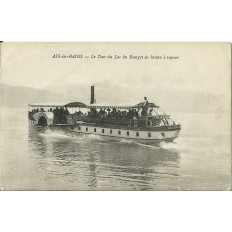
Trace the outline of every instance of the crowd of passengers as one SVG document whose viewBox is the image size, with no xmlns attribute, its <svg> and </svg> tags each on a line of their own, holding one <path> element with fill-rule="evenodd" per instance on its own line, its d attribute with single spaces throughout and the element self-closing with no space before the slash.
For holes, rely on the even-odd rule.
<svg viewBox="0 0 232 232">
<path fill-rule="evenodd" d="M 91 108 L 91 110 L 88 115 L 90 116 L 88 117 L 99 118 L 109 118 L 128 119 L 135 119 L 133 120 L 139 119 L 139 116 L 152 116 L 153 110 L 154 109 L 150 109 L 148 112 L 148 100 L 145 96 L 143 105 L 139 108 L 135 109 L 130 109 L 127 111 L 122 111 L 119 109 L 113 108 L 112 110 L 109 108 L 105 109 L 107 108 L 102 109 L 102 107 L 98 112 L 95 108 Z M 141 113 L 140 111 L 141 108 Z"/>
<path fill-rule="evenodd" d="M 88 115 L 92 118 L 110 118 L 127 119 L 138 119 L 140 115 L 141 116 L 147 116 L 152 115 L 153 109 L 150 109 L 149 114 L 144 107 L 140 113 L 140 109 L 130 109 L 127 111 L 122 111 L 119 109 L 113 108 L 112 111 L 109 107 L 108 109 L 104 108 L 105 109 L 101 108 L 98 112 L 95 108 L 91 108 L 91 109 Z"/>
<path fill-rule="evenodd" d="M 101 109 L 97 111 L 97 109 L 95 108 L 91 108 L 89 113 L 88 114 L 89 117 L 99 118 L 119 118 L 138 119 L 140 115 L 141 116 L 148 116 L 152 115 L 153 109 L 150 109 L 149 113 L 148 111 L 148 101 L 146 97 L 144 97 L 144 102 L 142 107 L 137 109 L 130 109 L 127 111 L 121 111 L 120 109 L 112 108 L 114 109 L 107 108 Z M 48 109 L 48 112 L 53 112 L 55 117 L 56 116 L 60 116 L 68 115 L 70 114 L 67 108 L 68 107 L 55 107 L 57 108 L 52 108 Z M 43 109 L 45 108 L 38 108 L 36 109 L 31 110 L 33 111 L 29 111 L 29 115 L 32 115 L 38 112 L 45 112 L 47 111 Z M 84 116 L 84 115 L 79 109 L 79 112 L 75 111 L 74 115 L 80 116 Z M 139 112 L 140 110 L 141 108 L 141 113 Z"/>
<path fill-rule="evenodd" d="M 67 123 L 68 121 L 68 115 L 71 115 L 67 107 L 56 107 L 54 108 L 40 108 L 32 109 L 32 111 L 29 111 L 29 118 L 33 119 L 33 117 L 32 117 L 35 113 L 42 112 L 53 112 L 54 116 L 54 122 L 55 124 L 62 123 Z M 74 113 L 74 115 L 79 116 L 84 116 L 84 114 L 79 110 Z"/>
<path fill-rule="evenodd" d="M 70 115 L 70 113 L 68 109 L 66 108 L 68 107 L 58 107 L 54 108 L 50 108 L 45 110 L 44 108 L 40 108 L 34 109 L 31 111 L 28 112 L 32 115 L 39 112 L 53 112 L 54 114 L 54 116 L 59 115 Z M 84 116 L 84 113 L 83 112 L 79 110 L 80 111 L 77 111 L 73 114 L 79 116 Z"/>
<path fill-rule="evenodd" d="M 29 111 L 29 113 L 34 114 L 38 112 L 53 112 L 54 114 L 61 115 L 68 115 L 70 114 L 67 108 L 68 107 L 58 107 L 54 108 L 50 108 L 46 110 L 44 108 L 40 108 L 32 109 L 32 111 Z"/>
<path fill-rule="evenodd" d="M 139 119 L 140 116 L 151 116 L 153 112 L 153 109 L 150 109 L 148 113 L 148 101 L 146 97 L 144 98 L 145 100 L 144 104 L 141 108 L 135 109 L 130 109 L 127 111 L 121 111 L 120 109 L 112 108 L 114 109 L 106 108 L 100 108 L 102 109 L 98 110 L 95 108 L 91 108 L 89 113 L 88 111 L 88 117 L 90 118 L 115 119 L 113 118 L 120 119 L 132 119 L 134 120 Z M 32 117 L 35 113 L 42 112 L 53 112 L 54 114 L 54 123 L 58 124 L 59 123 L 68 123 L 68 115 L 70 115 L 70 113 L 67 107 L 56 107 L 54 108 L 50 108 L 45 110 L 44 108 L 40 108 L 34 109 L 31 111 L 29 111 L 29 118 L 34 118 Z M 79 111 L 74 113 L 74 115 L 81 117 L 86 115 L 87 114 L 83 114 L 79 109 Z"/>
<path fill-rule="evenodd" d="M 153 108 L 152 110 L 151 108 L 148 114 L 146 110 L 143 107 L 140 113 L 140 109 L 130 109 L 127 111 L 121 111 L 120 109 L 112 108 L 114 109 L 107 108 L 109 109 L 103 108 L 105 109 L 101 108 L 102 109 L 98 110 L 95 108 L 91 108 L 89 113 L 88 114 L 89 117 L 94 118 L 121 118 L 134 119 L 138 119 L 140 115 L 141 116 L 145 116 L 152 115 Z M 70 113 L 67 107 L 57 107 L 55 108 L 50 108 L 45 110 L 44 108 L 38 108 L 34 109 L 31 111 L 29 111 L 29 114 L 32 115 L 39 112 L 52 112 L 54 113 L 54 117 L 63 118 L 64 115 L 70 115 Z M 74 115 L 80 116 L 84 116 L 84 112 L 83 114 L 82 111 L 79 110 L 74 113 Z"/>
</svg>

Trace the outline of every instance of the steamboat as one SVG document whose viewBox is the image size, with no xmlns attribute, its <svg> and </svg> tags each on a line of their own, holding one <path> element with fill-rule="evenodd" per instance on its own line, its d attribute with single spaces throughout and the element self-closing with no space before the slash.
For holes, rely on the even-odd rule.
<svg viewBox="0 0 232 232">
<path fill-rule="evenodd" d="M 163 141 L 170 142 L 177 138 L 181 130 L 181 125 L 176 123 L 156 104 L 148 101 L 145 97 L 143 102 L 136 104 L 122 104 L 124 105 L 101 103 L 96 103 L 94 92 L 94 86 L 91 86 L 91 97 L 90 104 L 87 105 L 81 102 L 72 102 L 64 105 L 50 104 L 28 104 L 28 111 L 29 125 L 35 127 L 46 129 L 59 130 L 63 130 L 80 134 L 91 134 L 98 135 L 105 139 L 110 141 L 131 140 L 139 143 L 148 144 L 156 144 Z"/>
</svg>

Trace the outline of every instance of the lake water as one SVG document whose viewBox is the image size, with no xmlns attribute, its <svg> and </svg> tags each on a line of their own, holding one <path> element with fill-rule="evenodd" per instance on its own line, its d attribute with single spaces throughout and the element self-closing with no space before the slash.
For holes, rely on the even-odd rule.
<svg viewBox="0 0 232 232">
<path fill-rule="evenodd" d="M 1 123 L 1 172 L 0 185 L 2 190 L 229 190 L 231 181 L 230 130 L 230 114 L 188 113 L 177 113 L 173 114 L 174 121 L 182 123 L 182 130 L 179 138 L 173 143 L 162 143 L 158 146 L 149 146 L 123 140 L 119 142 L 108 142 L 99 137 L 92 135 L 79 135 L 48 131 L 40 132 L 32 128 L 28 129 L 27 109 L 12 109 L 2 108 Z"/>
</svg>

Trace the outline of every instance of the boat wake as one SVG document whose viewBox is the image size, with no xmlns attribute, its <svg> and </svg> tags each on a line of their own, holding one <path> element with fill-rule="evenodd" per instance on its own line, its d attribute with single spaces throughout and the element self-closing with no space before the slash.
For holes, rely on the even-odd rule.
<svg viewBox="0 0 232 232">
<path fill-rule="evenodd" d="M 76 136 L 81 137 L 87 140 L 93 141 L 97 141 L 104 142 L 105 141 L 100 135 L 90 134 L 80 134 Z"/>
<path fill-rule="evenodd" d="M 37 134 L 41 137 L 57 139 L 64 139 L 71 140 L 74 142 L 87 142 L 92 141 L 103 142 L 105 141 L 101 136 L 92 134 L 75 134 L 71 132 L 63 131 L 62 130 L 56 131 L 48 129 L 43 131 L 42 131 Z"/>
<path fill-rule="evenodd" d="M 89 134 L 75 134 L 71 132 L 61 131 L 55 131 L 48 129 L 47 130 L 41 131 L 38 135 L 38 136 L 46 138 L 58 139 L 62 139 L 69 140 L 76 143 L 94 142 L 99 143 L 118 144 L 122 144 L 132 146 L 137 146 L 144 147 L 156 150 L 162 148 L 160 149 L 172 150 L 180 152 L 181 151 L 185 151 L 189 150 L 189 139 L 178 138 L 178 142 L 161 142 L 158 144 L 145 144 L 141 143 L 131 140 L 127 139 L 113 140 L 109 140 L 99 135 Z"/>
<path fill-rule="evenodd" d="M 171 150 L 181 153 L 190 154 L 188 153 L 196 152 L 196 153 L 201 151 L 201 146 L 206 144 L 207 143 L 203 142 L 203 144 L 201 144 L 198 137 L 181 137 L 177 140 L 171 143 L 162 142 L 160 143 L 160 147 L 164 149 Z M 209 150 L 211 149 L 209 146 Z M 203 141 L 205 140 L 201 140 Z M 212 142 L 211 144 L 213 144 Z"/>
<path fill-rule="evenodd" d="M 74 136 L 72 136 L 67 134 L 61 131 L 58 132 L 47 129 L 48 130 L 42 131 L 39 133 L 39 136 L 44 137 L 56 138 L 61 139 L 68 139 L 72 137 Z"/>
<path fill-rule="evenodd" d="M 144 144 L 134 141 L 125 139 L 121 139 L 118 143 L 128 144 L 132 145 L 145 147 L 153 149 L 159 149 L 160 147 L 156 145 L 152 145 Z"/>
<path fill-rule="evenodd" d="M 160 149 L 159 145 L 151 145 L 139 143 L 136 142 L 135 144 L 137 144 L 139 146 L 145 147 L 157 150 L 158 149 Z"/>
</svg>

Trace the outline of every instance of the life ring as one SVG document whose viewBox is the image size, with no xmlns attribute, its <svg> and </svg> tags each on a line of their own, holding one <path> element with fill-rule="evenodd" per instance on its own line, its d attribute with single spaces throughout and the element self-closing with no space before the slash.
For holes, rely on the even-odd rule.
<svg viewBox="0 0 232 232">
<path fill-rule="evenodd" d="M 152 125 L 152 121 L 151 120 L 147 120 L 146 123 L 146 127 L 151 127 Z"/>
</svg>

